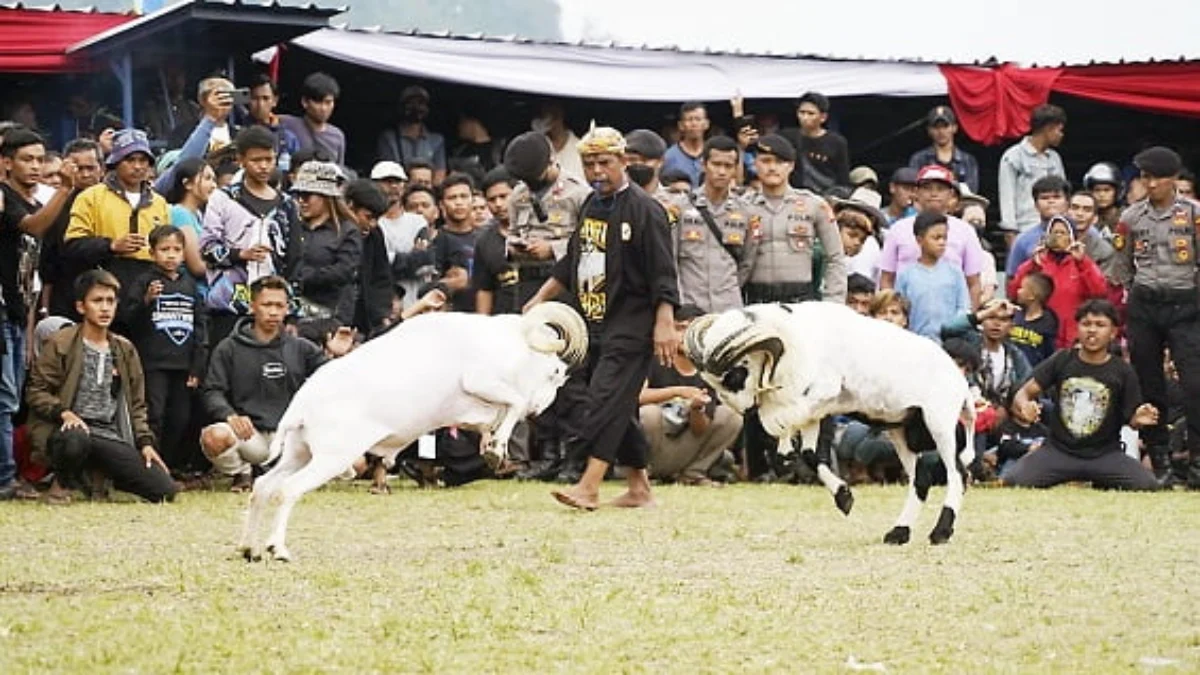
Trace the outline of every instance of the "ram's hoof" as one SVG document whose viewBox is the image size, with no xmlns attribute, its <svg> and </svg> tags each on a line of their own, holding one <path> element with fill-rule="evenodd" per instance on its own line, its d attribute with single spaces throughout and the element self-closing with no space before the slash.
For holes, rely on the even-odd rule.
<svg viewBox="0 0 1200 675">
<path fill-rule="evenodd" d="M 896 526 L 886 534 L 883 541 L 887 544 L 902 545 L 909 543 L 911 533 L 909 527 Z"/>
<path fill-rule="evenodd" d="M 954 510 L 948 507 L 943 507 L 937 523 L 929 535 L 930 543 L 936 545 L 947 543 L 950 539 L 953 533 L 956 514 Z"/>
<path fill-rule="evenodd" d="M 834 496 L 835 503 L 838 509 L 845 515 L 849 516 L 854 503 L 854 498 L 852 493 L 847 485 L 844 484 L 839 487 Z"/>
</svg>

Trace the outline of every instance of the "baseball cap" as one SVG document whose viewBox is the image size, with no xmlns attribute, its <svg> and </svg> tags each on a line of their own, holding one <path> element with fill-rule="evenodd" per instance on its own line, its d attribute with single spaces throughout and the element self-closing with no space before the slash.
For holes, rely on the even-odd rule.
<svg viewBox="0 0 1200 675">
<path fill-rule="evenodd" d="M 851 185 L 858 186 L 871 181 L 877 185 L 879 181 L 877 173 L 869 166 L 857 166 L 849 172 L 849 180 Z"/>
<path fill-rule="evenodd" d="M 933 126 L 940 123 L 952 125 L 957 125 L 956 115 L 949 106 L 939 105 L 931 109 L 926 117 L 926 126 Z"/>
<path fill-rule="evenodd" d="M 778 134 L 769 134 L 760 137 L 755 146 L 758 154 L 768 154 L 786 162 L 794 162 L 796 159 L 796 152 L 794 146 L 785 138 Z"/>
<path fill-rule="evenodd" d="M 115 166 L 128 157 L 137 153 L 142 153 L 152 160 L 153 156 L 145 132 L 135 129 L 124 129 L 116 133 L 113 137 L 112 149 L 106 163 L 110 167 Z"/>
<path fill-rule="evenodd" d="M 957 187 L 957 182 L 953 173 L 948 169 L 942 166 L 934 164 L 925 166 L 918 171 L 916 182 L 918 185 L 922 183 L 934 181 L 942 182 L 953 188 Z"/>
<path fill-rule="evenodd" d="M 403 167 L 399 164 L 393 161 L 388 161 L 384 160 L 375 164 L 370 173 L 370 179 L 375 180 L 394 179 L 402 181 L 407 181 L 408 177 Z"/>
<path fill-rule="evenodd" d="M 902 167 L 895 170 L 891 176 L 890 183 L 902 185 L 915 185 L 917 182 L 918 174 L 917 170 L 907 167 Z"/>
</svg>

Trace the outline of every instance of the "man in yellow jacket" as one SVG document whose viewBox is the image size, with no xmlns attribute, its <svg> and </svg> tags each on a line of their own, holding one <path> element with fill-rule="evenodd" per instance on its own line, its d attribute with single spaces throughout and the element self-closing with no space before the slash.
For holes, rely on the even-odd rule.
<svg viewBox="0 0 1200 675">
<path fill-rule="evenodd" d="M 62 250 L 64 256 L 78 264 L 81 269 L 101 267 L 115 275 L 122 286 L 127 287 L 152 265 L 147 235 L 157 226 L 170 223 L 168 206 L 164 198 L 153 191 L 149 179 L 149 173 L 153 158 L 145 134 L 139 130 L 122 130 L 114 136 L 112 150 L 106 162 L 110 171 L 102 182 L 80 193 L 73 204 Z"/>
</svg>

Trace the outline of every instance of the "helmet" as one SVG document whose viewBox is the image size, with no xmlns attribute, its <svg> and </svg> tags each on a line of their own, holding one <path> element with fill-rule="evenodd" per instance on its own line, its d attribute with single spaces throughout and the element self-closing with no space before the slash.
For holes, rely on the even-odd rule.
<svg viewBox="0 0 1200 675">
<path fill-rule="evenodd" d="M 1109 162 L 1102 162 L 1094 165 L 1087 171 L 1083 178 L 1083 185 L 1085 189 L 1090 190 L 1097 185 L 1105 184 L 1114 186 L 1120 188 L 1123 182 L 1121 179 L 1119 168 L 1114 164 Z"/>
</svg>

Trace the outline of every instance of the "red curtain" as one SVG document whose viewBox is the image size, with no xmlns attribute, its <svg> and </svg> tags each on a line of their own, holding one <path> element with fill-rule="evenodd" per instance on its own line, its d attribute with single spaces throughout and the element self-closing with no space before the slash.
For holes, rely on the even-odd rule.
<svg viewBox="0 0 1200 675">
<path fill-rule="evenodd" d="M 1112 104 L 1155 112 L 1200 117 L 1200 63 L 1161 63 L 1126 65 L 1076 67 L 1065 68 L 1053 86 L 1054 91 Z"/>
<path fill-rule="evenodd" d="M 957 66 L 940 66 L 947 81 L 950 99 L 965 133 L 976 141 L 990 145 L 1007 138 L 1016 138 L 1027 132 L 1030 114 L 1035 107 L 1046 102 L 1051 91 L 1116 105 L 1154 112 L 1200 117 L 1200 63 L 1145 64 L 1051 68 L 1021 68 L 1008 64 L 993 68 Z"/>
<path fill-rule="evenodd" d="M 940 66 L 941 72 L 947 81 L 950 100 L 959 120 L 959 126 L 972 139 L 988 145 L 996 144 L 1007 138 L 1019 137 L 1028 131 L 1031 112 L 1036 106 L 1046 102 L 1052 87 L 1062 71 L 1058 69 L 1024 69 L 1008 64 L 994 68 L 955 66 Z"/>
<path fill-rule="evenodd" d="M 0 72 L 52 73 L 78 71 L 86 68 L 86 64 L 66 55 L 66 49 L 71 45 L 135 18 L 129 15 L 59 11 L 44 11 L 0 8 Z"/>
</svg>

